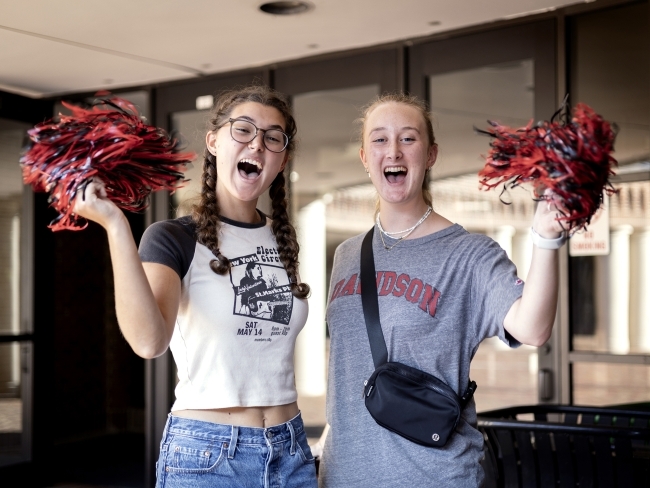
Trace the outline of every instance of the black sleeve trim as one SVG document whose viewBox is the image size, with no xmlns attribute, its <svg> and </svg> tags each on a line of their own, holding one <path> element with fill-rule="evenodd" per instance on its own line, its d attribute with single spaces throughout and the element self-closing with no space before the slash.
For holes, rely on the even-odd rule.
<svg viewBox="0 0 650 488">
<path fill-rule="evenodd" d="M 190 217 L 184 217 L 177 219 L 157 222 L 149 226 L 144 233 L 139 246 L 139 254 L 142 262 L 151 262 L 166 265 L 175 271 L 182 280 L 189 268 L 194 256 L 196 244 L 194 225 Z"/>
</svg>

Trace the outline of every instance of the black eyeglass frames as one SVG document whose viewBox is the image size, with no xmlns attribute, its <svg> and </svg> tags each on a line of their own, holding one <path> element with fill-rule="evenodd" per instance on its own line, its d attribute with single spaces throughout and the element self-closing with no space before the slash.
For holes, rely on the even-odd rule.
<svg viewBox="0 0 650 488">
<path fill-rule="evenodd" d="M 231 124 L 230 131 L 231 137 L 236 141 L 242 143 L 250 143 L 257 135 L 259 131 L 263 133 L 263 144 L 270 152 L 280 153 L 284 151 L 288 145 L 289 141 L 289 135 L 278 129 L 260 129 L 251 122 L 243 119 L 236 119 L 230 118 L 229 123 Z"/>
</svg>

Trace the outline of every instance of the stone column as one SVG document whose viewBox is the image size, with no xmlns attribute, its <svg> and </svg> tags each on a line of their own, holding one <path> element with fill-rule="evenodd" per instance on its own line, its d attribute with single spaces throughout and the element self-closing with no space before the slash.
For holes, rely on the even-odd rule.
<svg viewBox="0 0 650 488">
<path fill-rule="evenodd" d="M 494 239 L 506 252 L 509 258 L 512 259 L 513 253 L 513 238 L 515 234 L 516 230 L 513 226 L 508 225 L 504 225 L 497 228 L 494 234 Z"/>
<path fill-rule="evenodd" d="M 615 354 L 626 354 L 630 351 L 629 328 L 630 284 L 630 237 L 633 232 L 633 227 L 629 225 L 622 225 L 612 229 L 610 236 L 611 243 L 609 261 L 609 299 L 610 303 L 609 314 L 609 351 Z"/>
<path fill-rule="evenodd" d="M 533 248 L 532 240 L 528 228 L 524 231 L 518 230 L 512 239 L 512 257 L 511 257 L 517 268 L 517 273 L 519 277 L 525 281 L 531 264 Z"/>
<path fill-rule="evenodd" d="M 325 358 L 326 340 L 325 323 L 326 289 L 326 207 L 324 202 L 318 199 L 299 209 L 297 221 L 297 231 L 300 248 L 300 272 L 301 280 L 309 284 L 311 288 L 311 296 L 309 300 L 309 313 L 307 323 L 297 338 L 295 360 L 296 384 L 299 394 L 307 396 L 320 396 L 325 394 L 326 386 L 326 369 Z"/>
<path fill-rule="evenodd" d="M 646 353 L 650 352 L 650 227 L 636 229 L 633 237 L 636 249 L 636 261 L 633 263 L 635 274 L 634 286 L 632 288 L 633 298 L 632 302 L 633 312 L 633 327 L 635 328 L 636 348 L 639 352 Z"/>
</svg>

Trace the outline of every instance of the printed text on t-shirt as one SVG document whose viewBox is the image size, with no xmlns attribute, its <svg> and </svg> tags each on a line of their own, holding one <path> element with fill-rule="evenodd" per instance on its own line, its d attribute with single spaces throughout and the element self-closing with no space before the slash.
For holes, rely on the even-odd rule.
<svg viewBox="0 0 650 488">
<path fill-rule="evenodd" d="M 395 271 L 379 271 L 376 276 L 377 292 L 379 296 L 386 296 L 390 294 L 396 297 L 402 297 L 411 303 L 417 304 L 421 310 L 428 313 L 431 317 L 435 316 L 438 303 L 441 293 L 431 285 L 417 278 L 411 278 L 408 274 L 402 273 L 398 275 Z M 346 279 L 340 280 L 334 287 L 330 301 L 333 301 L 341 297 L 361 294 L 361 282 L 357 273 Z"/>
</svg>

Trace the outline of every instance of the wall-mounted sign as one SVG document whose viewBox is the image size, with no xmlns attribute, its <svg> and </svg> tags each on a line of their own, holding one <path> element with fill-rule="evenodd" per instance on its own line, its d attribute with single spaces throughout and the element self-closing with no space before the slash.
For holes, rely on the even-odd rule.
<svg viewBox="0 0 650 488">
<path fill-rule="evenodd" d="M 609 197 L 605 194 L 603 197 L 603 204 L 593 217 L 589 225 L 586 230 L 575 234 L 569 239 L 569 254 L 572 256 L 585 256 L 608 255 L 610 251 L 609 201 Z"/>
</svg>

